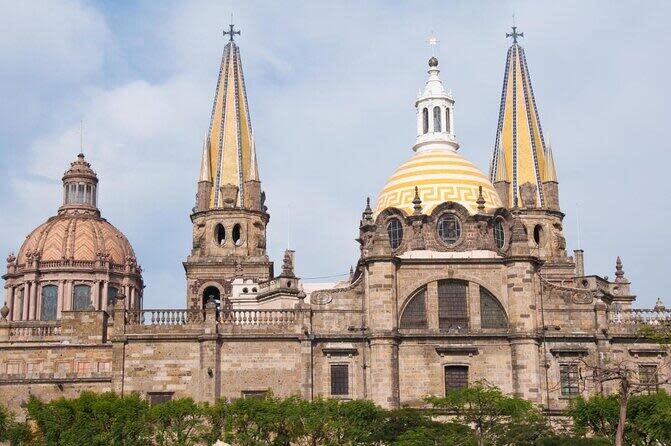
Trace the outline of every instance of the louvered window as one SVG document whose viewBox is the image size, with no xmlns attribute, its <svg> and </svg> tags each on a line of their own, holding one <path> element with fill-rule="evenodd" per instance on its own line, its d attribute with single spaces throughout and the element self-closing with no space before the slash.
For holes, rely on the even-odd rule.
<svg viewBox="0 0 671 446">
<path fill-rule="evenodd" d="M 439 329 L 444 330 L 463 328 L 468 328 L 467 292 L 468 288 L 468 283 L 461 281 L 444 280 L 438 282 Z"/>
<path fill-rule="evenodd" d="M 412 329 L 427 329 L 426 298 L 425 299 L 426 292 L 425 288 L 414 295 L 406 306 L 402 314 L 400 326 L 401 328 Z"/>
<path fill-rule="evenodd" d="M 481 328 L 507 328 L 508 324 L 505 313 L 498 301 L 489 291 L 482 287 L 480 287 L 480 302 L 481 324 Z"/>
</svg>

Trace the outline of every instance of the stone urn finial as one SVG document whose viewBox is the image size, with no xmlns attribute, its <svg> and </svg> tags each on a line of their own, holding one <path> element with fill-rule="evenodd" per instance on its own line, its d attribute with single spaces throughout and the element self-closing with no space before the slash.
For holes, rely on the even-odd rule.
<svg viewBox="0 0 671 446">
<path fill-rule="evenodd" d="M 658 298 L 655 304 L 654 309 L 655 311 L 659 312 L 663 312 L 667 309 L 666 308 L 661 298 Z M 2 311 L 4 311 L 4 306 L 3 309 Z"/>
<path fill-rule="evenodd" d="M 2 320 L 5 321 L 6 321 L 10 311 L 8 307 L 6 301 L 3 306 L 0 310 L 0 315 L 2 316 Z"/>
</svg>

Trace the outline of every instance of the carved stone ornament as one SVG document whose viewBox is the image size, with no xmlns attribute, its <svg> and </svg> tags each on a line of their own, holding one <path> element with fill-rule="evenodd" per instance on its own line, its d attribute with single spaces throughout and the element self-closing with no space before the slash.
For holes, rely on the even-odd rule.
<svg viewBox="0 0 671 446">
<path fill-rule="evenodd" d="M 520 195 L 522 202 L 523 207 L 528 208 L 532 208 L 536 207 L 536 203 L 537 189 L 536 185 L 529 182 L 526 182 L 519 187 L 520 191 Z"/>
<path fill-rule="evenodd" d="M 591 304 L 594 298 L 593 293 L 589 290 L 576 288 L 562 285 L 558 285 L 550 282 L 545 279 L 541 278 L 541 283 L 543 290 L 543 292 L 552 297 L 560 297 L 565 303 L 582 304 Z"/>
</svg>

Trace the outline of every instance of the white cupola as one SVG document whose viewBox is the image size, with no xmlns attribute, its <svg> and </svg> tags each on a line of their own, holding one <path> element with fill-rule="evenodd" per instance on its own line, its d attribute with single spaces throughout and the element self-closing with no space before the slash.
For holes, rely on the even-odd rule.
<svg viewBox="0 0 671 446">
<path fill-rule="evenodd" d="M 432 56 L 428 63 L 429 67 L 428 72 L 429 76 L 424 89 L 418 96 L 415 104 L 417 112 L 417 138 L 413 150 L 417 152 L 436 150 L 447 150 L 454 151 L 458 150 L 459 146 L 454 135 L 454 100 L 451 93 L 446 91 L 439 76 L 438 59 Z"/>
</svg>

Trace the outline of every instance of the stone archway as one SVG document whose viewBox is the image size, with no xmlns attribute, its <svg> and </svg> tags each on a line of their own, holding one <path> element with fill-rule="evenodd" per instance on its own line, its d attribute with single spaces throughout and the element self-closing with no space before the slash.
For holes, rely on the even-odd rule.
<svg viewBox="0 0 671 446">
<path fill-rule="evenodd" d="M 219 288 L 215 286 L 207 286 L 203 291 L 201 295 L 202 303 L 202 307 L 205 308 L 208 302 L 213 302 L 217 309 L 219 309 L 221 305 L 221 294 Z"/>
</svg>

